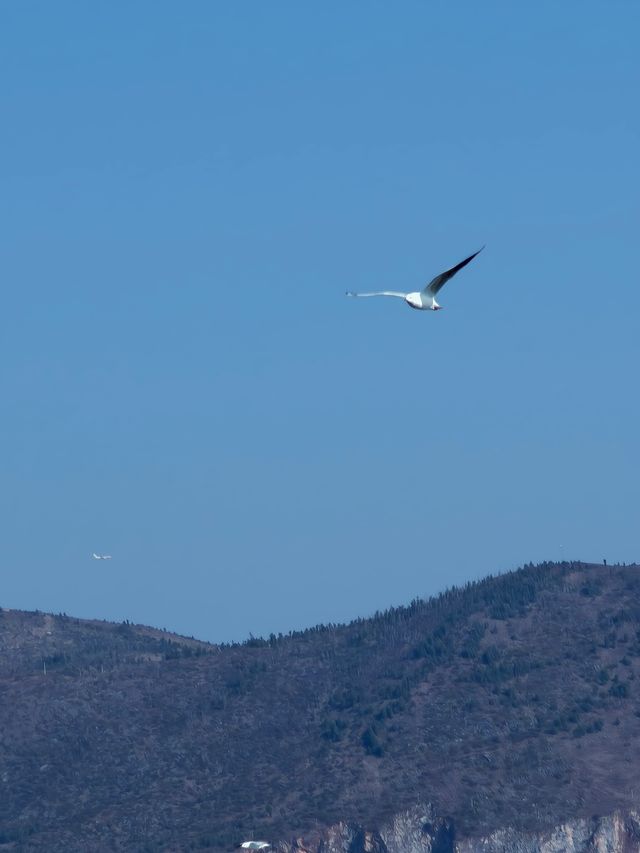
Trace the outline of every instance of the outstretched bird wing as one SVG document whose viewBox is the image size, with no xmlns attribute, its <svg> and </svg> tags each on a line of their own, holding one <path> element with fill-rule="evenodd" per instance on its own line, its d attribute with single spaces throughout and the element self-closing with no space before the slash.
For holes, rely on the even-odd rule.
<svg viewBox="0 0 640 853">
<path fill-rule="evenodd" d="M 453 267 L 443 272 L 437 276 L 424 288 L 423 292 L 432 296 L 435 296 L 448 280 L 454 276 L 457 272 L 473 260 L 480 252 L 485 246 Z"/>
<path fill-rule="evenodd" d="M 384 296 L 388 296 L 401 298 L 405 298 L 407 294 L 405 293 L 389 291 L 376 292 L 364 293 L 358 293 L 347 291 L 346 295 L 354 297 L 363 297 Z"/>
</svg>

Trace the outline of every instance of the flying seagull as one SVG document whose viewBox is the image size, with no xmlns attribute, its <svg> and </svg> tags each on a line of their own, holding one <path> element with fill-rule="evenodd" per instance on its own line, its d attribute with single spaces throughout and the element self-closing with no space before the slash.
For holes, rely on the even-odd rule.
<svg viewBox="0 0 640 853">
<path fill-rule="evenodd" d="M 272 846 L 268 843 L 263 841 L 252 841 L 246 841 L 240 844 L 241 848 L 252 850 L 265 850 Z"/>
<path fill-rule="evenodd" d="M 402 298 L 410 307 L 420 310 L 438 310 L 442 308 L 437 302 L 435 297 L 444 284 L 460 270 L 472 261 L 485 246 L 453 267 L 436 276 L 422 291 L 406 293 L 404 292 L 386 291 L 367 293 L 356 293 L 347 291 L 346 295 L 356 297 L 388 296 Z"/>
<path fill-rule="evenodd" d="M 96 554 L 94 551 L 91 556 L 96 560 L 108 560 L 112 559 L 111 555 L 101 554 Z"/>
</svg>

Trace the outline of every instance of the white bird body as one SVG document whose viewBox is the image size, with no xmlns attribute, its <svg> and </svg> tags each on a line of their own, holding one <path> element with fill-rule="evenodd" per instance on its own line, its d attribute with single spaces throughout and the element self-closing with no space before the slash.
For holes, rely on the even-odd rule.
<svg viewBox="0 0 640 853">
<path fill-rule="evenodd" d="M 405 301 L 409 306 L 418 310 L 438 310 L 442 307 L 437 302 L 434 297 L 424 292 L 414 292 L 406 294 Z"/>
<path fill-rule="evenodd" d="M 241 843 L 240 847 L 245 849 L 254 850 L 264 850 L 268 849 L 271 845 L 267 842 L 261 841 L 246 841 Z"/>
<path fill-rule="evenodd" d="M 111 555 L 100 554 L 96 554 L 96 552 L 92 553 L 92 558 L 96 560 L 108 560 L 112 559 Z"/>
<path fill-rule="evenodd" d="M 401 298 L 411 307 L 418 310 L 428 310 L 437 311 L 443 307 L 436 300 L 436 295 L 446 282 L 478 255 L 482 248 L 458 264 L 435 277 L 422 291 L 410 292 L 384 291 L 365 293 L 356 293 L 347 291 L 347 295 L 355 297 L 364 297 L 385 296 Z"/>
</svg>

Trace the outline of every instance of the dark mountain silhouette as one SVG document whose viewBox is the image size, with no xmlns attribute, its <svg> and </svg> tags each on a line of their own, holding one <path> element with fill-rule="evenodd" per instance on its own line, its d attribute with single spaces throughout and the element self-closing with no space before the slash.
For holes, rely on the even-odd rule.
<svg viewBox="0 0 640 853">
<path fill-rule="evenodd" d="M 0 619 L 0 849 L 59 851 L 231 849 L 243 837 L 317 839 L 325 828 L 342 820 L 374 829 L 401 811 L 427 801 L 465 838 L 507 826 L 534 832 L 574 817 L 590 817 L 637 806 L 640 796 L 640 567 L 573 563 L 532 565 L 342 626 L 330 625 L 230 646 L 215 646 L 128 623 L 118 625 L 44 614 L 2 610 Z"/>
</svg>

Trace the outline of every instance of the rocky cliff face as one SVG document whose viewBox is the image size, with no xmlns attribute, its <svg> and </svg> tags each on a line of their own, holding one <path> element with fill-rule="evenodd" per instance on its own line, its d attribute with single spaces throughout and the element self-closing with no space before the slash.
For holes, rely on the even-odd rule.
<svg viewBox="0 0 640 853">
<path fill-rule="evenodd" d="M 636 812 L 623 813 L 617 812 L 612 815 L 601 818 L 577 819 L 562 824 L 549 832 L 529 835 L 515 832 L 509 829 L 500 830 L 485 838 L 463 840 L 451 850 L 457 853 L 536 853 L 640 853 L 640 815 Z"/>
<path fill-rule="evenodd" d="M 398 815 L 391 822 L 374 833 L 357 825 L 341 823 L 332 827 L 313 843 L 300 839 L 276 845 L 277 853 L 640 853 L 640 813 L 633 811 L 625 813 L 617 812 L 605 817 L 581 818 L 565 822 L 549 831 L 531 834 L 508 828 L 498 830 L 487 836 L 472 838 L 457 838 L 454 823 L 449 819 L 435 817 L 430 806 L 426 805 Z"/>
</svg>

